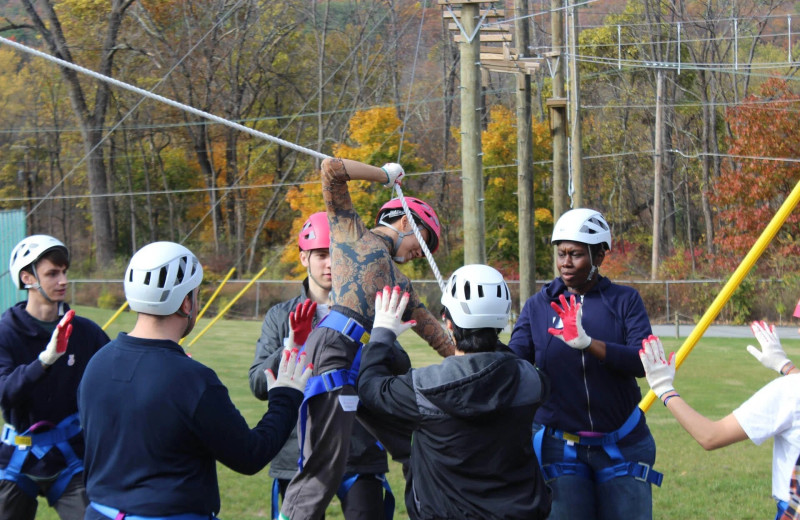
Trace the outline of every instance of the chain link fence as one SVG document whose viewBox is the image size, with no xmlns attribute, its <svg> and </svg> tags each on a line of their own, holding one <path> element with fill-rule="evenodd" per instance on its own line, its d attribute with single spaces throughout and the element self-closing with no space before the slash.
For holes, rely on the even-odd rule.
<svg viewBox="0 0 800 520">
<path fill-rule="evenodd" d="M 652 323 L 657 324 L 673 323 L 692 324 L 698 322 L 727 281 L 722 279 L 701 280 L 661 280 L 657 281 L 619 280 L 614 283 L 634 287 L 641 294 Z M 800 288 L 787 285 L 780 279 L 751 280 L 746 278 L 721 311 L 715 322 L 722 324 L 743 324 L 755 319 L 764 319 L 777 324 L 789 322 L 800 292 Z M 272 305 L 291 298 L 299 293 L 302 282 L 281 280 L 258 280 L 245 293 L 239 294 L 251 280 L 228 280 L 206 312 L 206 317 L 211 317 L 222 311 L 236 298 L 236 302 L 225 312 L 225 319 L 260 320 Z M 72 304 L 115 309 L 124 303 L 122 280 L 102 280 L 70 279 L 69 297 Z M 440 289 L 435 280 L 413 280 L 413 285 L 424 303 L 435 313 L 441 312 Z M 213 280 L 202 285 L 201 302 L 203 306 L 217 289 L 219 282 Z M 519 283 L 512 280 L 509 284 L 514 302 L 512 313 L 512 323 L 519 309 Z M 550 280 L 539 280 L 536 285 L 537 291 Z"/>
</svg>

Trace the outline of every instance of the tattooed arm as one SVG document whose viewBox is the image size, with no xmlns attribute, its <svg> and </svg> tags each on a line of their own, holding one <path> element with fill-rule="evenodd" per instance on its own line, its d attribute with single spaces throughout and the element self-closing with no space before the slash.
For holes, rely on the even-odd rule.
<svg viewBox="0 0 800 520">
<path fill-rule="evenodd" d="M 419 306 L 411 313 L 411 319 L 416 320 L 416 325 L 412 328 L 420 337 L 427 341 L 429 345 L 435 349 L 440 356 L 445 357 L 453 355 L 455 350 L 455 346 L 450 337 L 437 319 L 428 309 L 423 306 Z"/>
</svg>

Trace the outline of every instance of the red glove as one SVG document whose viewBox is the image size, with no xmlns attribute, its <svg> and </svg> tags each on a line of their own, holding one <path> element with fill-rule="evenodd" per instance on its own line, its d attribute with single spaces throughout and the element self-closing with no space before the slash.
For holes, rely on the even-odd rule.
<svg viewBox="0 0 800 520">
<path fill-rule="evenodd" d="M 563 322 L 563 329 L 548 328 L 548 332 L 553 335 L 561 337 L 563 341 L 573 348 L 582 350 L 590 346 L 591 342 L 591 338 L 586 334 L 582 326 L 582 305 L 576 302 L 575 295 L 571 295 L 568 303 L 563 293 L 559 297 L 561 306 L 554 302 L 549 303 Z"/>
<path fill-rule="evenodd" d="M 316 313 L 317 303 L 307 299 L 302 303 L 297 305 L 296 310 L 290 313 L 289 320 L 291 331 L 290 343 L 292 343 L 298 347 L 304 345 L 313 327 L 313 320 Z"/>
<path fill-rule="evenodd" d="M 75 310 L 70 310 L 62 318 L 51 335 L 51 339 L 44 351 L 40 353 L 39 358 L 40 362 L 47 366 L 54 364 L 66 351 L 69 338 L 72 332 L 73 327 L 71 321 L 75 314 Z"/>
</svg>

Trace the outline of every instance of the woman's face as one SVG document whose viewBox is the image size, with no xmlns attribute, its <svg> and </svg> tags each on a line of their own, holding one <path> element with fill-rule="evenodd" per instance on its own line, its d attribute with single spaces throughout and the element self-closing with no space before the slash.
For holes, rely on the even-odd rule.
<svg viewBox="0 0 800 520">
<path fill-rule="evenodd" d="M 562 241 L 557 246 L 557 266 L 560 276 L 567 287 L 570 291 L 578 294 L 582 294 L 588 291 L 597 281 L 597 276 L 595 273 L 589 281 L 593 264 L 598 267 L 604 257 L 604 251 L 600 251 L 593 259 L 590 255 L 588 245 L 578 242 Z"/>
</svg>

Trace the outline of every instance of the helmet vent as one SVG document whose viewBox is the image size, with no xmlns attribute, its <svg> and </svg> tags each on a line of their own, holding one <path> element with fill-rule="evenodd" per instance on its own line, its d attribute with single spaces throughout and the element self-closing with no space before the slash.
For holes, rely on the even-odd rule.
<svg viewBox="0 0 800 520">
<path fill-rule="evenodd" d="M 484 296 L 483 285 L 478 285 L 477 290 L 478 288 L 478 296 L 479 298 L 483 298 Z"/>
<path fill-rule="evenodd" d="M 470 300 L 471 298 L 471 286 L 469 281 L 466 281 L 464 285 L 464 299 L 466 300 Z"/>
<path fill-rule="evenodd" d="M 151 274 L 148 270 L 148 272 L 146 272 L 143 284 L 146 286 L 150 284 L 150 280 Z"/>
<path fill-rule="evenodd" d="M 176 279 L 176 285 L 180 285 L 184 280 L 186 272 L 186 267 L 189 260 L 185 257 L 180 260 L 178 267 L 178 271 Z"/>
<path fill-rule="evenodd" d="M 166 266 L 160 268 L 159 273 L 159 277 L 157 287 L 159 288 L 163 288 L 165 287 L 168 270 Z"/>
</svg>

